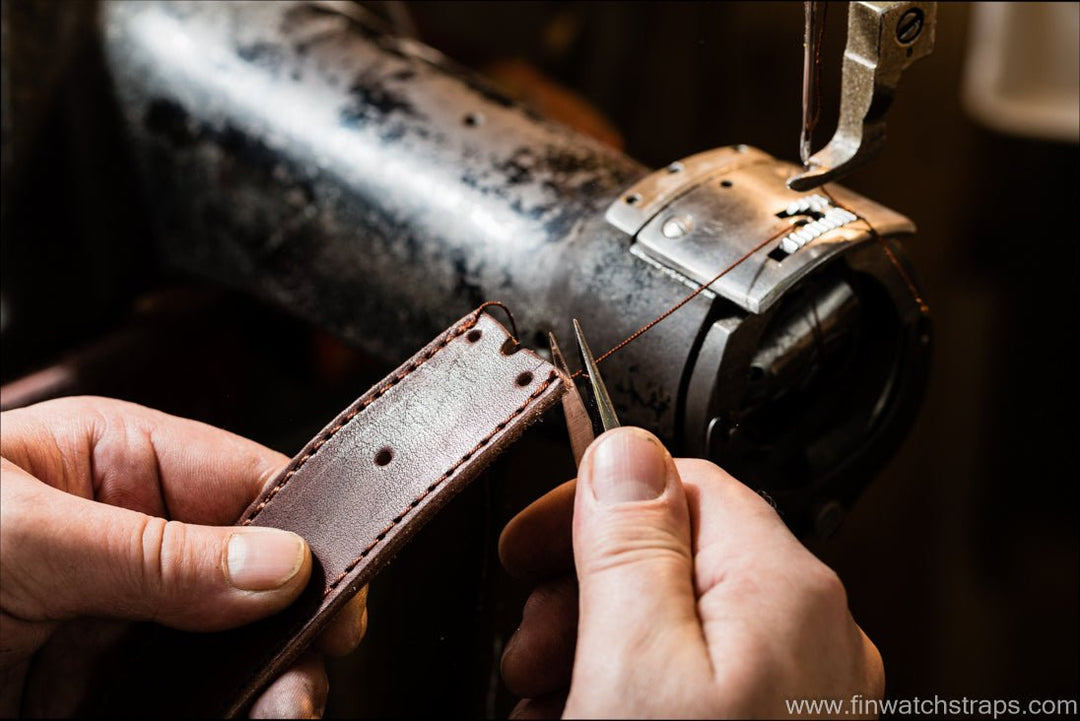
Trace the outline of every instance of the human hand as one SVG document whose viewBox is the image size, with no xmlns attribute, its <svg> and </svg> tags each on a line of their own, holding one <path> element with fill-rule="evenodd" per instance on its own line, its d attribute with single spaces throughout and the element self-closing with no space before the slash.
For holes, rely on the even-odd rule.
<svg viewBox="0 0 1080 721">
<path fill-rule="evenodd" d="M 126 402 L 102 398 L 83 397 L 54 400 L 1 414 L 0 457 L 0 715 L 59 715 L 73 712 L 94 661 L 102 628 L 94 619 L 153 620 L 182 630 L 213 631 L 234 627 L 272 614 L 290 604 L 306 586 L 312 567 L 310 549 L 298 535 L 275 529 L 231 526 L 251 501 L 288 461 L 286 456 L 225 431 Z M 328 687 L 321 654 L 341 655 L 354 649 L 366 629 L 365 588 L 342 611 L 322 636 L 317 648 L 276 680 L 252 706 L 252 717 L 308 717 L 321 715 Z"/>
<path fill-rule="evenodd" d="M 509 642 L 502 659 L 503 677 L 511 691 L 524 698 L 514 711 L 516 717 L 788 717 L 785 698 L 880 698 L 884 690 L 883 665 L 877 649 L 851 618 L 841 581 L 791 534 L 767 502 L 712 463 L 695 459 L 673 459 L 654 436 L 638 428 L 622 428 L 604 434 L 592 444 L 581 461 L 577 482 L 563 484 L 528 507 L 508 524 L 500 540 L 500 555 L 508 571 L 538 584 L 524 607 L 521 626 Z"/>
</svg>

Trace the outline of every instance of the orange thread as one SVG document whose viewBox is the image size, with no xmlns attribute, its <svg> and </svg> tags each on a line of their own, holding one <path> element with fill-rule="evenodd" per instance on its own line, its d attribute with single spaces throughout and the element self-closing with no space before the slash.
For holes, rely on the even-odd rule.
<svg viewBox="0 0 1080 721">
<path fill-rule="evenodd" d="M 655 319 L 646 324 L 622 341 L 595 359 L 597 365 L 627 345 L 676 312 L 728 273 L 771 242 L 790 232 L 791 228 L 785 227 L 756 245 L 708 281 L 698 286 L 695 290 Z M 570 377 L 574 380 L 583 374 L 583 370 L 579 370 Z"/>
<path fill-rule="evenodd" d="M 872 234 L 881 246 L 892 264 L 903 279 L 907 287 L 913 298 L 918 305 L 922 313 L 927 314 L 930 310 L 928 305 L 919 293 L 913 281 L 903 266 L 886 240 L 873 230 L 868 222 L 866 227 L 870 228 Z"/>
<path fill-rule="evenodd" d="M 700 285 L 691 293 L 658 317 L 648 323 L 595 359 L 598 364 L 625 347 L 684 306 L 710 286 L 771 242 L 790 232 L 791 228 L 784 228 L 755 246 L 711 279 Z M 821 190 L 834 206 L 846 210 L 854 215 L 865 224 L 868 231 L 873 238 L 880 243 L 890 262 L 901 276 L 913 298 L 924 313 L 929 313 L 929 307 L 920 294 L 912 279 L 898 259 L 886 240 L 880 236 L 869 221 L 858 213 L 837 201 L 824 185 Z M 582 376 L 584 371 L 580 369 L 571 375 L 571 379 L 576 379 Z"/>
<path fill-rule="evenodd" d="M 870 235 L 880 244 L 889 260 L 903 280 L 913 299 L 919 307 L 921 312 L 925 314 L 929 313 L 929 307 L 919 292 L 914 282 L 885 239 L 880 235 L 869 221 L 858 213 L 837 201 L 824 185 L 820 189 L 833 205 L 851 213 L 865 224 Z"/>
<path fill-rule="evenodd" d="M 506 314 L 511 326 L 511 334 L 512 338 L 515 343 L 519 343 L 519 336 L 515 318 L 507 305 L 500 301 L 486 301 L 479 306 L 476 312 L 478 314 L 487 308 L 493 306 L 501 308 Z"/>
</svg>

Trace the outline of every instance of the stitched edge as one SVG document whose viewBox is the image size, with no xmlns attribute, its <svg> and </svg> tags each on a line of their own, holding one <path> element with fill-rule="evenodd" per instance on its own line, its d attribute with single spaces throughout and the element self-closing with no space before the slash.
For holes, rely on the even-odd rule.
<svg viewBox="0 0 1080 721">
<path fill-rule="evenodd" d="M 524 403 L 510 414 L 472 448 L 453 464 L 423 491 L 377 535 L 373 541 L 331 582 L 327 586 L 324 592 L 324 598 L 332 592 L 378 544 L 384 540 L 389 532 L 418 506 L 420 502 L 451 476 L 478 451 L 486 445 L 499 433 L 507 427 L 514 418 L 521 414 L 538 398 L 547 390 L 557 377 L 556 372 L 551 372 L 546 380 L 526 399 Z"/>
<path fill-rule="evenodd" d="M 454 340 L 476 325 L 483 311 L 490 303 L 486 303 L 479 308 L 464 322 L 444 334 L 442 341 L 437 344 L 404 368 L 388 382 L 362 401 L 344 416 L 340 423 L 327 431 L 313 443 L 309 451 L 294 461 L 295 465 L 285 472 L 280 481 L 266 493 L 261 501 L 239 525 L 250 525 L 261 512 L 311 457 L 338 432 L 361 412 L 433 357 Z"/>
</svg>

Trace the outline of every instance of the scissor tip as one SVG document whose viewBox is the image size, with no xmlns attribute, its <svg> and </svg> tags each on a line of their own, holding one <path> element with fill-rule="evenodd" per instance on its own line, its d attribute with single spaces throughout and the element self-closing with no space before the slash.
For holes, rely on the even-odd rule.
<svg viewBox="0 0 1080 721">
<path fill-rule="evenodd" d="M 552 362 L 557 368 L 560 371 L 567 375 L 570 374 L 569 368 L 553 332 L 548 331 L 548 338 Z"/>
<path fill-rule="evenodd" d="M 572 322 L 575 334 L 575 338 L 579 346 L 587 348 L 588 347 L 586 342 L 584 332 L 578 319 L 574 318 Z"/>
<path fill-rule="evenodd" d="M 592 397 L 603 428 L 608 430 L 619 425 L 609 394 L 600 376 L 596 361 L 590 349 L 578 320 L 572 319 L 577 341 L 579 358 L 582 364 L 582 369 L 589 381 L 592 391 Z"/>
</svg>

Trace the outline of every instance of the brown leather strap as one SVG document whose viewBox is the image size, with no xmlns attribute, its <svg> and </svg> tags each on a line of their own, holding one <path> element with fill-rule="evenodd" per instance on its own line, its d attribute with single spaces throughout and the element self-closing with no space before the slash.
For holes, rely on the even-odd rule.
<svg viewBox="0 0 1080 721">
<path fill-rule="evenodd" d="M 244 712 L 263 688 L 297 659 L 337 610 L 376 574 L 422 525 L 564 392 L 564 381 L 553 366 L 526 349 L 505 354 L 509 333 L 481 309 L 466 316 L 356 401 L 307 444 L 241 517 L 240 524 L 273 526 L 297 532 L 309 542 L 315 561 L 311 584 L 298 601 L 275 617 L 231 632 L 199 636 L 159 631 L 158 636 L 129 651 L 125 661 L 136 660 L 136 667 L 122 683 L 125 689 L 91 711 L 102 713 L 136 713 L 141 709 L 129 707 L 133 685 L 150 704 L 154 696 L 178 704 L 169 711 L 182 714 L 235 716 Z M 189 658 L 186 668 L 174 669 L 157 657 L 166 653 Z M 164 680 L 171 688 L 146 692 Z"/>
<path fill-rule="evenodd" d="M 506 356 L 502 350 L 510 334 L 490 316 L 479 311 L 466 316 L 342 413 L 302 450 L 265 494 L 242 515 L 241 523 L 276 527 L 296 532 L 308 541 L 318 565 L 323 598 L 316 613 L 302 620 L 282 649 L 249 680 L 228 711 L 230 716 L 242 710 L 262 686 L 292 663 L 337 608 L 359 591 L 419 527 L 535 418 L 560 396 L 561 381 L 553 366 L 526 349 Z"/>
</svg>

